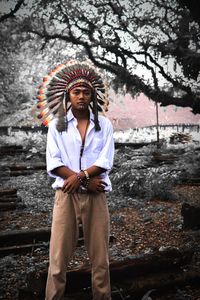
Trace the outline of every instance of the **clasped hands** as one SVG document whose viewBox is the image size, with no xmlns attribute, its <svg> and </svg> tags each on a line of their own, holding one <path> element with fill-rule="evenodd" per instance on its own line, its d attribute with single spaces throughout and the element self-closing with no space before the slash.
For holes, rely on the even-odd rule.
<svg viewBox="0 0 200 300">
<path fill-rule="evenodd" d="M 64 180 L 64 185 L 63 183 L 62 191 L 65 193 L 73 194 L 74 193 L 79 189 L 81 185 L 81 181 L 80 180 L 76 173 Z M 104 190 L 107 185 L 106 181 L 105 183 L 100 176 L 94 176 L 90 178 L 88 183 L 87 186 L 87 190 L 90 192 L 96 193 L 105 191 Z"/>
</svg>

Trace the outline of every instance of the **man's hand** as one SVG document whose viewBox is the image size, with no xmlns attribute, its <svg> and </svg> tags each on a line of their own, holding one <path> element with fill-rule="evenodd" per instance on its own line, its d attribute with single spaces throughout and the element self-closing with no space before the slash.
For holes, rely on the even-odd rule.
<svg viewBox="0 0 200 300">
<path fill-rule="evenodd" d="M 62 189 L 62 190 L 65 194 L 66 192 L 70 194 L 75 192 L 80 186 L 80 183 L 81 185 L 79 178 L 78 180 L 77 174 L 74 174 L 70 176 L 66 179 L 65 179 Z"/>
<path fill-rule="evenodd" d="M 88 186 L 88 191 L 93 192 L 102 192 L 104 191 L 106 186 L 107 186 L 107 183 L 103 181 L 101 177 L 99 176 L 95 176 L 91 178 L 90 178 Z"/>
</svg>

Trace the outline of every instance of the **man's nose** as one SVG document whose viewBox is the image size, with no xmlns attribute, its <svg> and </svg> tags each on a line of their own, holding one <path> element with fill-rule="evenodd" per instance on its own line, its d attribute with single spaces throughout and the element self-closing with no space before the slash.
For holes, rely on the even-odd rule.
<svg viewBox="0 0 200 300">
<path fill-rule="evenodd" d="M 84 92 L 80 92 L 79 97 L 79 98 L 83 99 L 85 95 Z"/>
</svg>

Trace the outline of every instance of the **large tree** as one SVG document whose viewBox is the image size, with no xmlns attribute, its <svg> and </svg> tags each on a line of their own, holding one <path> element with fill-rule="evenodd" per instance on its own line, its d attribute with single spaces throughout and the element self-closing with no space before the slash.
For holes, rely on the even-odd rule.
<svg viewBox="0 0 200 300">
<path fill-rule="evenodd" d="M 143 92 L 148 97 L 164 106 L 172 104 L 184 107 L 190 107 L 194 113 L 200 113 L 200 99 L 198 86 L 200 65 L 199 40 L 199 25 L 190 6 L 185 5 L 184 0 L 134 0 L 97 0 L 81 0 L 77 1 L 67 0 L 57 0 L 53 1 L 47 0 L 32 0 L 27 7 L 26 18 L 22 20 L 22 29 L 40 37 L 43 41 L 43 47 L 53 40 L 55 41 L 62 40 L 68 45 L 74 45 L 84 50 L 85 55 L 91 59 L 95 65 L 109 72 L 113 75 L 115 86 L 122 87 L 133 95 Z"/>
<path fill-rule="evenodd" d="M 0 119 L 2 120 L 6 114 L 11 114 L 9 112 L 20 111 L 23 116 L 23 109 L 32 108 L 35 99 L 37 88 L 41 83 L 41 79 L 48 71 L 49 66 L 55 58 L 61 61 L 68 58 L 66 51 L 61 50 L 65 47 L 65 42 L 60 40 L 55 43 L 53 40 L 48 43 L 43 51 L 44 44 L 40 38 L 24 30 L 26 23 L 30 17 L 30 10 L 32 8 L 26 0 L 7 0 L 9 1 L 0 0 L 0 24 L 1 28 L 0 33 L 0 58 L 1 62 L 0 67 Z"/>
</svg>

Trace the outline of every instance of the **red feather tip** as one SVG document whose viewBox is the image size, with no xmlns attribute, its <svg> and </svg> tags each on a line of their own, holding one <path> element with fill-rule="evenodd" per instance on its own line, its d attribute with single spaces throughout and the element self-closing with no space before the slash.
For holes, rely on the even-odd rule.
<svg viewBox="0 0 200 300">
<path fill-rule="evenodd" d="M 52 116 L 51 115 L 49 116 L 44 120 L 42 124 L 45 126 L 47 126 L 52 119 Z"/>
<path fill-rule="evenodd" d="M 64 64 L 60 64 L 56 67 L 55 68 L 53 71 L 55 72 L 63 68 L 64 67 L 66 66 Z"/>
<path fill-rule="evenodd" d="M 44 95 L 41 95 L 37 96 L 37 99 L 40 101 L 42 101 L 46 99 L 46 96 Z"/>
<path fill-rule="evenodd" d="M 45 94 L 46 90 L 47 89 L 40 89 L 38 92 L 39 95 L 44 94 Z"/>
<path fill-rule="evenodd" d="M 46 126 L 50 123 L 49 122 L 46 118 L 46 120 L 44 120 L 42 124 L 45 126 Z"/>
<path fill-rule="evenodd" d="M 49 82 L 51 78 L 48 74 L 47 77 L 46 75 L 43 79 L 43 82 Z"/>
<path fill-rule="evenodd" d="M 43 81 L 41 85 L 41 88 L 46 88 L 46 85 L 49 83 L 47 81 Z"/>
<path fill-rule="evenodd" d="M 42 110 L 38 116 L 39 119 L 43 118 L 48 112 L 50 110 L 47 108 L 43 110 L 43 112 Z"/>
<path fill-rule="evenodd" d="M 56 72 L 54 70 L 49 73 L 48 74 L 49 76 L 53 77 Z"/>
<path fill-rule="evenodd" d="M 48 75 L 52 77 L 60 70 L 65 66 L 63 64 L 59 64 L 58 66 L 53 69 L 53 70 L 48 73 Z"/>
<path fill-rule="evenodd" d="M 40 119 L 42 118 L 41 114 L 37 114 L 37 118 Z"/>
<path fill-rule="evenodd" d="M 37 108 L 41 108 L 45 106 L 47 102 L 45 101 L 43 102 L 41 102 L 37 104 Z"/>
</svg>

